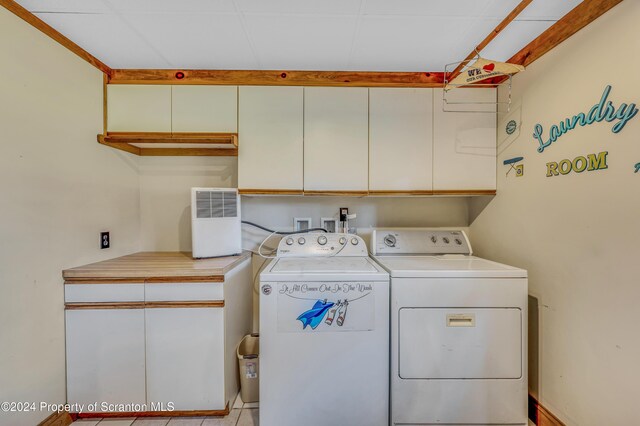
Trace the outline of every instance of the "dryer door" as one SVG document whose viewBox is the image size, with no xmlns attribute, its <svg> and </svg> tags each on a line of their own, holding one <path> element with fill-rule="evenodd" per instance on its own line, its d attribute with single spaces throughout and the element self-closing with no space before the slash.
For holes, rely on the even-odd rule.
<svg viewBox="0 0 640 426">
<path fill-rule="evenodd" d="M 399 346 L 398 369 L 400 378 L 405 379 L 519 379 L 522 375 L 522 317 L 522 311 L 517 308 L 477 308 L 471 309 L 449 308 L 402 308 L 399 312 Z"/>
</svg>

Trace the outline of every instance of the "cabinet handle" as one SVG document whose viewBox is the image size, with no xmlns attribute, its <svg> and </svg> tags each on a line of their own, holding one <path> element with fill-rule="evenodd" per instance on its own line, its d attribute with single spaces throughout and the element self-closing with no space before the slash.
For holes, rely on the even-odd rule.
<svg viewBox="0 0 640 426">
<path fill-rule="evenodd" d="M 447 314 L 446 318 L 447 320 L 447 327 L 475 327 L 475 314 Z"/>
</svg>

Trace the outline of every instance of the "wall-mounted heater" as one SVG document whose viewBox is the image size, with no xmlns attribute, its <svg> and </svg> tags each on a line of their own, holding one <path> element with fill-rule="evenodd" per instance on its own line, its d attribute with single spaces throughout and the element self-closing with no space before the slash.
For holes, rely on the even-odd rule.
<svg viewBox="0 0 640 426">
<path fill-rule="evenodd" d="M 223 188 L 191 188 L 192 244 L 193 258 L 206 258 L 233 255 L 241 253 L 241 222 L 240 197 L 237 189 Z"/>
</svg>

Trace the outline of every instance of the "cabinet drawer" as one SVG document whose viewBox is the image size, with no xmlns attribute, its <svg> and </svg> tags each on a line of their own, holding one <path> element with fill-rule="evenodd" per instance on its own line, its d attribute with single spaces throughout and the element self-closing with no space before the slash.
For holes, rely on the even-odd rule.
<svg viewBox="0 0 640 426">
<path fill-rule="evenodd" d="M 223 283 L 157 283 L 145 284 L 145 299 L 148 302 L 163 301 L 206 301 L 223 300 L 224 296 L 223 291 Z"/>
<path fill-rule="evenodd" d="M 116 284 L 65 284 L 65 303 L 71 303 L 94 302 L 144 302 L 144 284 L 125 284 L 120 283 Z"/>
</svg>

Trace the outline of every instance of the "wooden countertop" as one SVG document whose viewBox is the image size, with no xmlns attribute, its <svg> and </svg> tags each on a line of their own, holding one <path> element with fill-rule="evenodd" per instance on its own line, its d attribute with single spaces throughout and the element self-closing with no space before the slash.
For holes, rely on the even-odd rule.
<svg viewBox="0 0 640 426">
<path fill-rule="evenodd" d="M 243 252 L 241 255 L 215 258 L 194 260 L 189 252 L 140 252 L 133 254 L 69 269 L 63 271 L 63 276 L 66 282 L 102 282 L 106 281 L 115 282 L 142 282 L 147 281 L 164 282 L 177 281 L 182 282 L 189 281 L 193 282 L 204 281 L 220 282 L 224 281 L 224 275 L 241 262 L 250 257 L 250 252 Z"/>
</svg>

